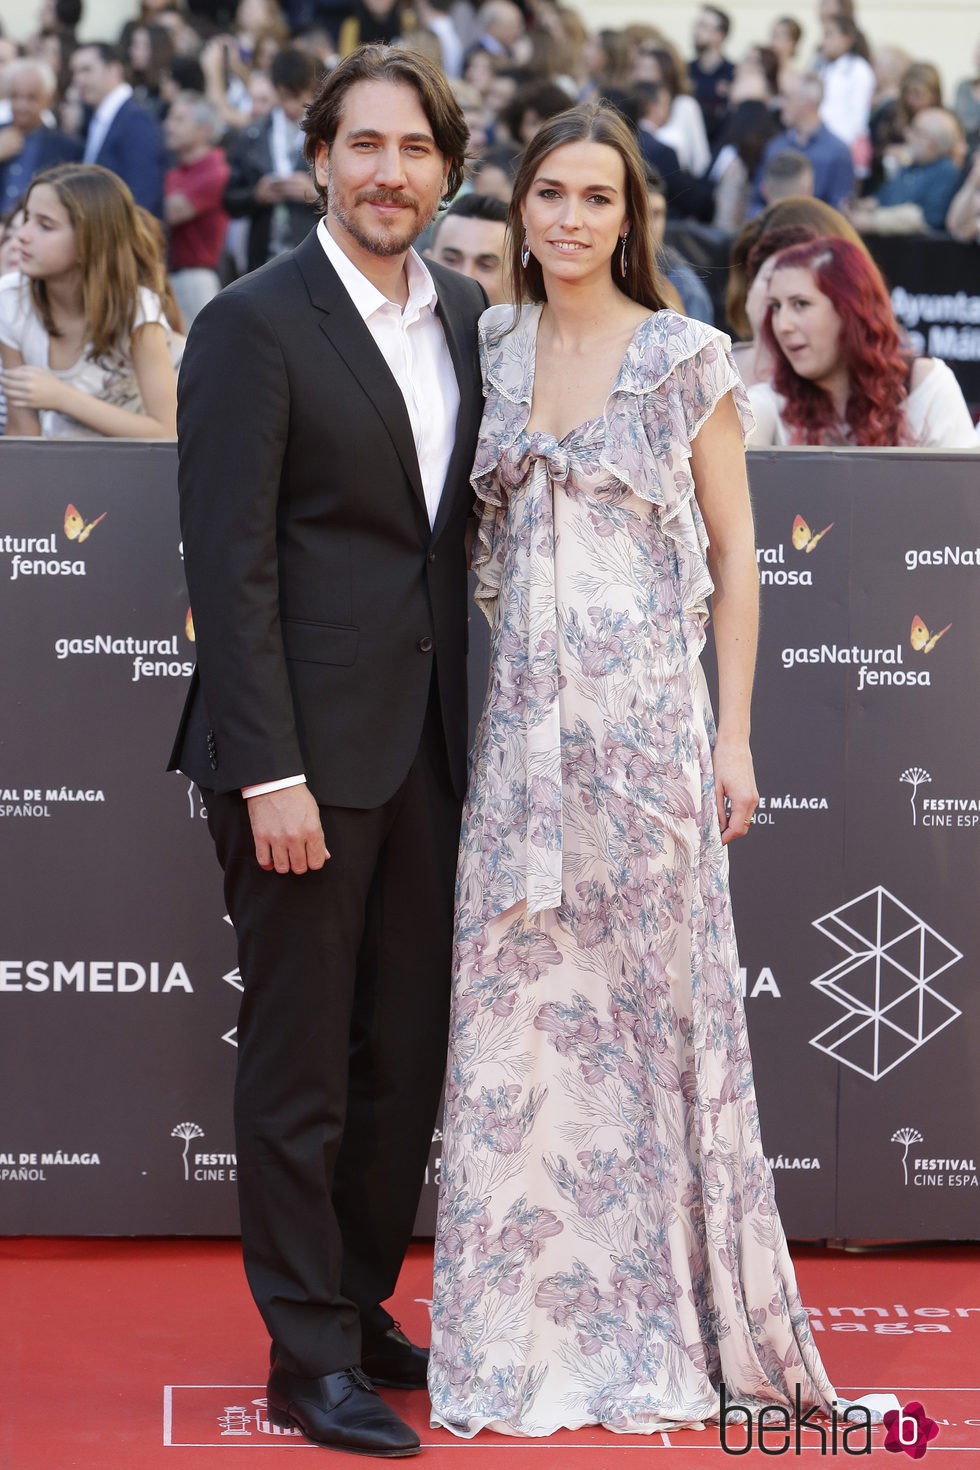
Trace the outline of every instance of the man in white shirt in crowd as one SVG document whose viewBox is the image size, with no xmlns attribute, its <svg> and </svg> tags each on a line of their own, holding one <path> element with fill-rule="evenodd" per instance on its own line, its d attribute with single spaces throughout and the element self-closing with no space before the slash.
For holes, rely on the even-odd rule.
<svg viewBox="0 0 980 1470">
<path fill-rule="evenodd" d="M 137 203 L 162 220 L 163 182 L 165 167 L 165 150 L 162 132 L 156 120 L 134 99 L 132 88 L 125 80 L 122 58 L 116 48 L 104 42 L 88 42 L 74 50 L 70 63 L 73 82 L 82 102 L 91 112 L 85 140 L 83 162 L 101 165 L 116 173 L 129 187 Z"/>
<path fill-rule="evenodd" d="M 270 78 L 276 90 L 277 102 L 271 112 L 243 129 L 234 139 L 228 152 L 230 174 L 224 205 L 231 217 L 248 219 L 247 269 L 253 270 L 301 242 L 315 220 L 315 191 L 303 156 L 304 138 L 301 121 L 315 92 L 322 67 L 316 58 L 296 46 L 277 51 L 270 66 Z"/>
</svg>

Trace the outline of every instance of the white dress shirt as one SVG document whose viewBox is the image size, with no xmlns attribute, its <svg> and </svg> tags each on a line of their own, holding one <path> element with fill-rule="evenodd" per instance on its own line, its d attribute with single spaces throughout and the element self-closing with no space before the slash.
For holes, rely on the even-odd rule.
<svg viewBox="0 0 980 1470">
<path fill-rule="evenodd" d="M 442 67 L 449 79 L 457 79 L 463 76 L 465 49 L 453 19 L 449 15 L 430 12 L 425 27 L 435 34 L 440 43 L 442 54 Z"/>
<path fill-rule="evenodd" d="M 87 164 L 94 163 L 102 147 L 110 127 L 120 109 L 133 95 L 132 86 L 122 83 L 106 95 L 93 114 L 88 130 L 83 157 L 83 162 Z"/>
<path fill-rule="evenodd" d="M 404 309 L 388 299 L 361 273 L 330 234 L 324 217 L 317 226 L 318 237 L 327 257 L 380 350 L 402 394 L 412 428 L 430 528 L 435 522 L 454 444 L 460 397 L 458 384 L 443 327 L 435 311 L 437 296 L 431 275 L 417 253 L 410 248 L 405 262 L 409 297 Z M 304 775 L 242 787 L 242 795 L 247 798 L 303 783 Z M 433 412 L 433 405 L 438 405 L 442 411 Z"/>
<path fill-rule="evenodd" d="M 318 236 L 327 256 L 384 357 L 405 401 L 414 439 L 430 525 L 434 525 L 453 448 L 460 398 L 458 385 L 443 327 L 435 312 L 437 297 L 431 275 L 417 253 L 410 248 L 405 261 L 409 298 L 404 309 L 384 296 L 357 268 L 330 234 L 325 217 L 318 225 Z M 432 405 L 440 405 L 441 412 L 432 413 Z"/>
</svg>

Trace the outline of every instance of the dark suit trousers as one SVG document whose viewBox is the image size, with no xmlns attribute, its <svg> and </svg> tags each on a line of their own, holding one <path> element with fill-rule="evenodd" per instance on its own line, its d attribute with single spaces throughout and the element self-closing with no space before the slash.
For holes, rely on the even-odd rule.
<svg viewBox="0 0 980 1470">
<path fill-rule="evenodd" d="M 410 1239 L 444 1073 L 448 1027 L 454 878 L 461 806 L 451 787 L 434 680 L 419 751 L 402 786 L 384 806 L 369 810 L 321 807 L 329 860 L 320 872 L 302 875 L 266 873 L 256 863 L 245 801 L 236 794 L 205 793 L 209 824 L 225 874 L 225 898 L 236 932 L 244 990 L 239 1023 L 235 1116 L 243 1255 L 250 1288 L 286 1370 L 315 1376 L 360 1362 L 361 1337 L 386 1331 L 392 1320 L 378 1305 L 391 1295 Z"/>
</svg>

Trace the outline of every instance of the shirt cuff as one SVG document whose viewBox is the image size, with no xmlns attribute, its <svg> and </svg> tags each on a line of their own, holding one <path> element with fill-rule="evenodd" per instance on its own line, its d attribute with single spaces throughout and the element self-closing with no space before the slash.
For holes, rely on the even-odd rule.
<svg viewBox="0 0 980 1470">
<path fill-rule="evenodd" d="M 305 783 L 305 775 L 299 775 L 291 777 L 262 783 L 253 784 L 241 788 L 241 795 L 246 799 L 257 796 L 270 793 Z"/>
</svg>

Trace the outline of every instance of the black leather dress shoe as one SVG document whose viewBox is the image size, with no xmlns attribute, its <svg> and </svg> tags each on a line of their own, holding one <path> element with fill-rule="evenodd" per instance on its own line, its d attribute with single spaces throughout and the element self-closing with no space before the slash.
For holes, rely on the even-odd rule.
<svg viewBox="0 0 980 1470">
<path fill-rule="evenodd" d="M 334 1449 L 378 1457 L 404 1457 L 417 1453 L 421 1448 L 419 1437 L 380 1398 L 371 1384 L 357 1368 L 349 1368 L 315 1378 L 304 1378 L 274 1366 L 269 1378 L 267 1389 L 268 1416 L 272 1424 L 284 1428 L 297 1428 L 312 1442 Z"/>
<path fill-rule="evenodd" d="M 428 1351 L 413 1344 L 400 1330 L 398 1324 L 394 1324 L 384 1335 L 365 1338 L 362 1349 L 361 1370 L 374 1384 L 385 1387 L 409 1389 L 426 1387 Z"/>
</svg>

